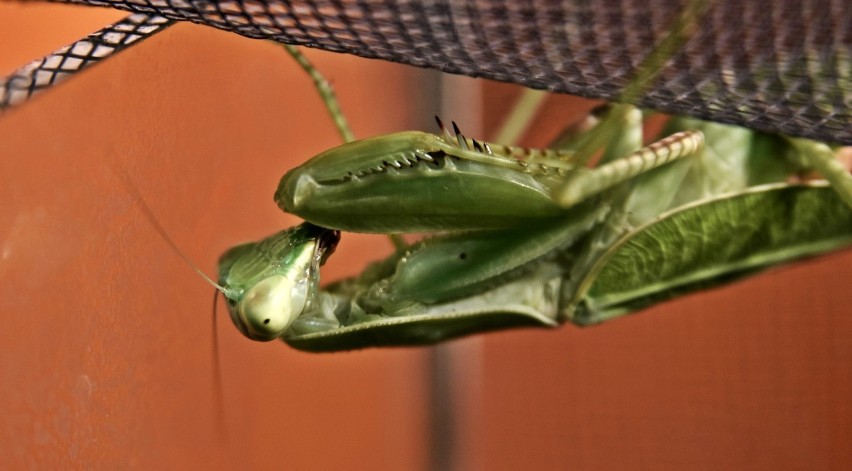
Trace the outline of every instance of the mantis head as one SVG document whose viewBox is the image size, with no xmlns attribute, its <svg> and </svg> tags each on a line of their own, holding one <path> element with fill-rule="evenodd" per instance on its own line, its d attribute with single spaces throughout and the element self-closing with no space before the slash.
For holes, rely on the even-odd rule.
<svg viewBox="0 0 852 471">
<path fill-rule="evenodd" d="M 339 240 L 339 232 L 305 223 L 273 235 L 258 242 L 240 245 L 229 250 L 220 259 L 220 280 L 227 302 L 231 319 L 240 332 L 252 340 L 269 341 L 282 336 L 296 319 L 310 308 L 319 286 L 319 268 L 334 250 Z"/>
</svg>

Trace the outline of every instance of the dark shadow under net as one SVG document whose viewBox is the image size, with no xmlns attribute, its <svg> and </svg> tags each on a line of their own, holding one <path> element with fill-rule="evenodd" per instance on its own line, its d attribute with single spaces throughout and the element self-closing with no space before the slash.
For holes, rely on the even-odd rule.
<svg viewBox="0 0 852 471">
<path fill-rule="evenodd" d="M 162 0 L 59 0 L 74 3 L 107 6 L 208 25 L 254 38 L 263 38 L 441 70 L 445 72 L 509 82 L 550 91 L 613 100 L 633 76 L 634 69 L 664 35 L 685 2 L 658 0 L 555 1 L 551 0 L 448 0 L 429 1 L 395 0 L 226 1 Z M 635 104 L 656 110 L 837 143 L 852 144 L 852 18 L 847 0 L 769 0 L 763 1 L 713 0 L 693 37 L 644 91 Z"/>
</svg>

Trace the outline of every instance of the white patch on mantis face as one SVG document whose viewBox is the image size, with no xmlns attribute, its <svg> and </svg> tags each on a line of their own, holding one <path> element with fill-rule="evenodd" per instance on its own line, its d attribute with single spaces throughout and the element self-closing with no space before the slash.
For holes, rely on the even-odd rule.
<svg viewBox="0 0 852 471">
<path fill-rule="evenodd" d="M 282 335 L 302 312 L 306 306 L 309 294 L 308 277 L 301 278 L 296 280 L 284 275 L 274 275 L 263 280 L 249 289 L 238 305 L 238 314 L 249 337 L 256 340 L 272 340 Z"/>
</svg>

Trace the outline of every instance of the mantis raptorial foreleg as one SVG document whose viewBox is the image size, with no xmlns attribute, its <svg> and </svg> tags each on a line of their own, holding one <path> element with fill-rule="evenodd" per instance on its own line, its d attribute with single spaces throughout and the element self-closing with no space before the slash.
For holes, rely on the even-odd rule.
<svg viewBox="0 0 852 471">
<path fill-rule="evenodd" d="M 282 209 L 320 225 L 348 231 L 393 233 L 506 228 L 538 223 L 560 217 L 565 210 L 598 192 L 627 180 L 642 172 L 693 153 L 701 146 L 701 133 L 687 131 L 590 171 L 560 159 L 571 156 L 559 152 L 532 150 L 528 159 L 515 158 L 523 149 L 481 143 L 482 152 L 435 135 L 417 132 L 405 132 L 360 141 L 325 152 L 287 173 L 280 184 L 275 198 Z M 561 194 L 567 181 L 570 185 L 567 197 Z M 575 185 L 579 191 L 570 191 Z"/>
<path fill-rule="evenodd" d="M 283 46 L 285 50 L 300 66 L 312 79 L 314 86 L 321 98 L 344 142 L 347 143 L 355 140 L 355 136 L 342 110 L 338 100 L 329 82 L 313 65 L 296 46 L 285 44 Z M 403 250 L 408 246 L 405 241 L 399 234 L 388 234 L 388 238 L 397 251 Z"/>
</svg>

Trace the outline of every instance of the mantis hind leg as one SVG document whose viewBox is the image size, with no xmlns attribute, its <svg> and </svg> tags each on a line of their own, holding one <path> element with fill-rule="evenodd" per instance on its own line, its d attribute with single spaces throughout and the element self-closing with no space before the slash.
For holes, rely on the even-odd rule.
<svg viewBox="0 0 852 471">
<path fill-rule="evenodd" d="M 829 146 L 825 144 L 802 138 L 788 138 L 788 140 L 803 157 L 808 165 L 816 169 L 825 179 L 829 181 L 834 189 L 845 203 L 852 209 L 852 175 L 843 165 Z"/>
<path fill-rule="evenodd" d="M 330 83 L 296 46 L 285 44 L 283 46 L 285 50 L 300 66 L 311 78 L 315 87 L 344 142 L 351 142 L 355 140 L 354 135 L 342 110 Z"/>
<path fill-rule="evenodd" d="M 609 109 L 604 118 L 590 133 L 609 135 L 608 144 L 605 148 L 597 166 L 593 168 L 581 168 L 571 173 L 554 193 L 554 199 L 560 206 L 570 207 L 579 203 L 590 197 L 628 181 L 645 172 L 682 158 L 693 155 L 700 151 L 704 140 L 701 131 L 685 131 L 674 134 L 642 148 L 642 112 L 629 105 L 614 105 Z M 579 160 L 588 160 L 590 156 L 580 156 Z M 584 134 L 576 139 L 580 141 L 587 138 Z"/>
</svg>

